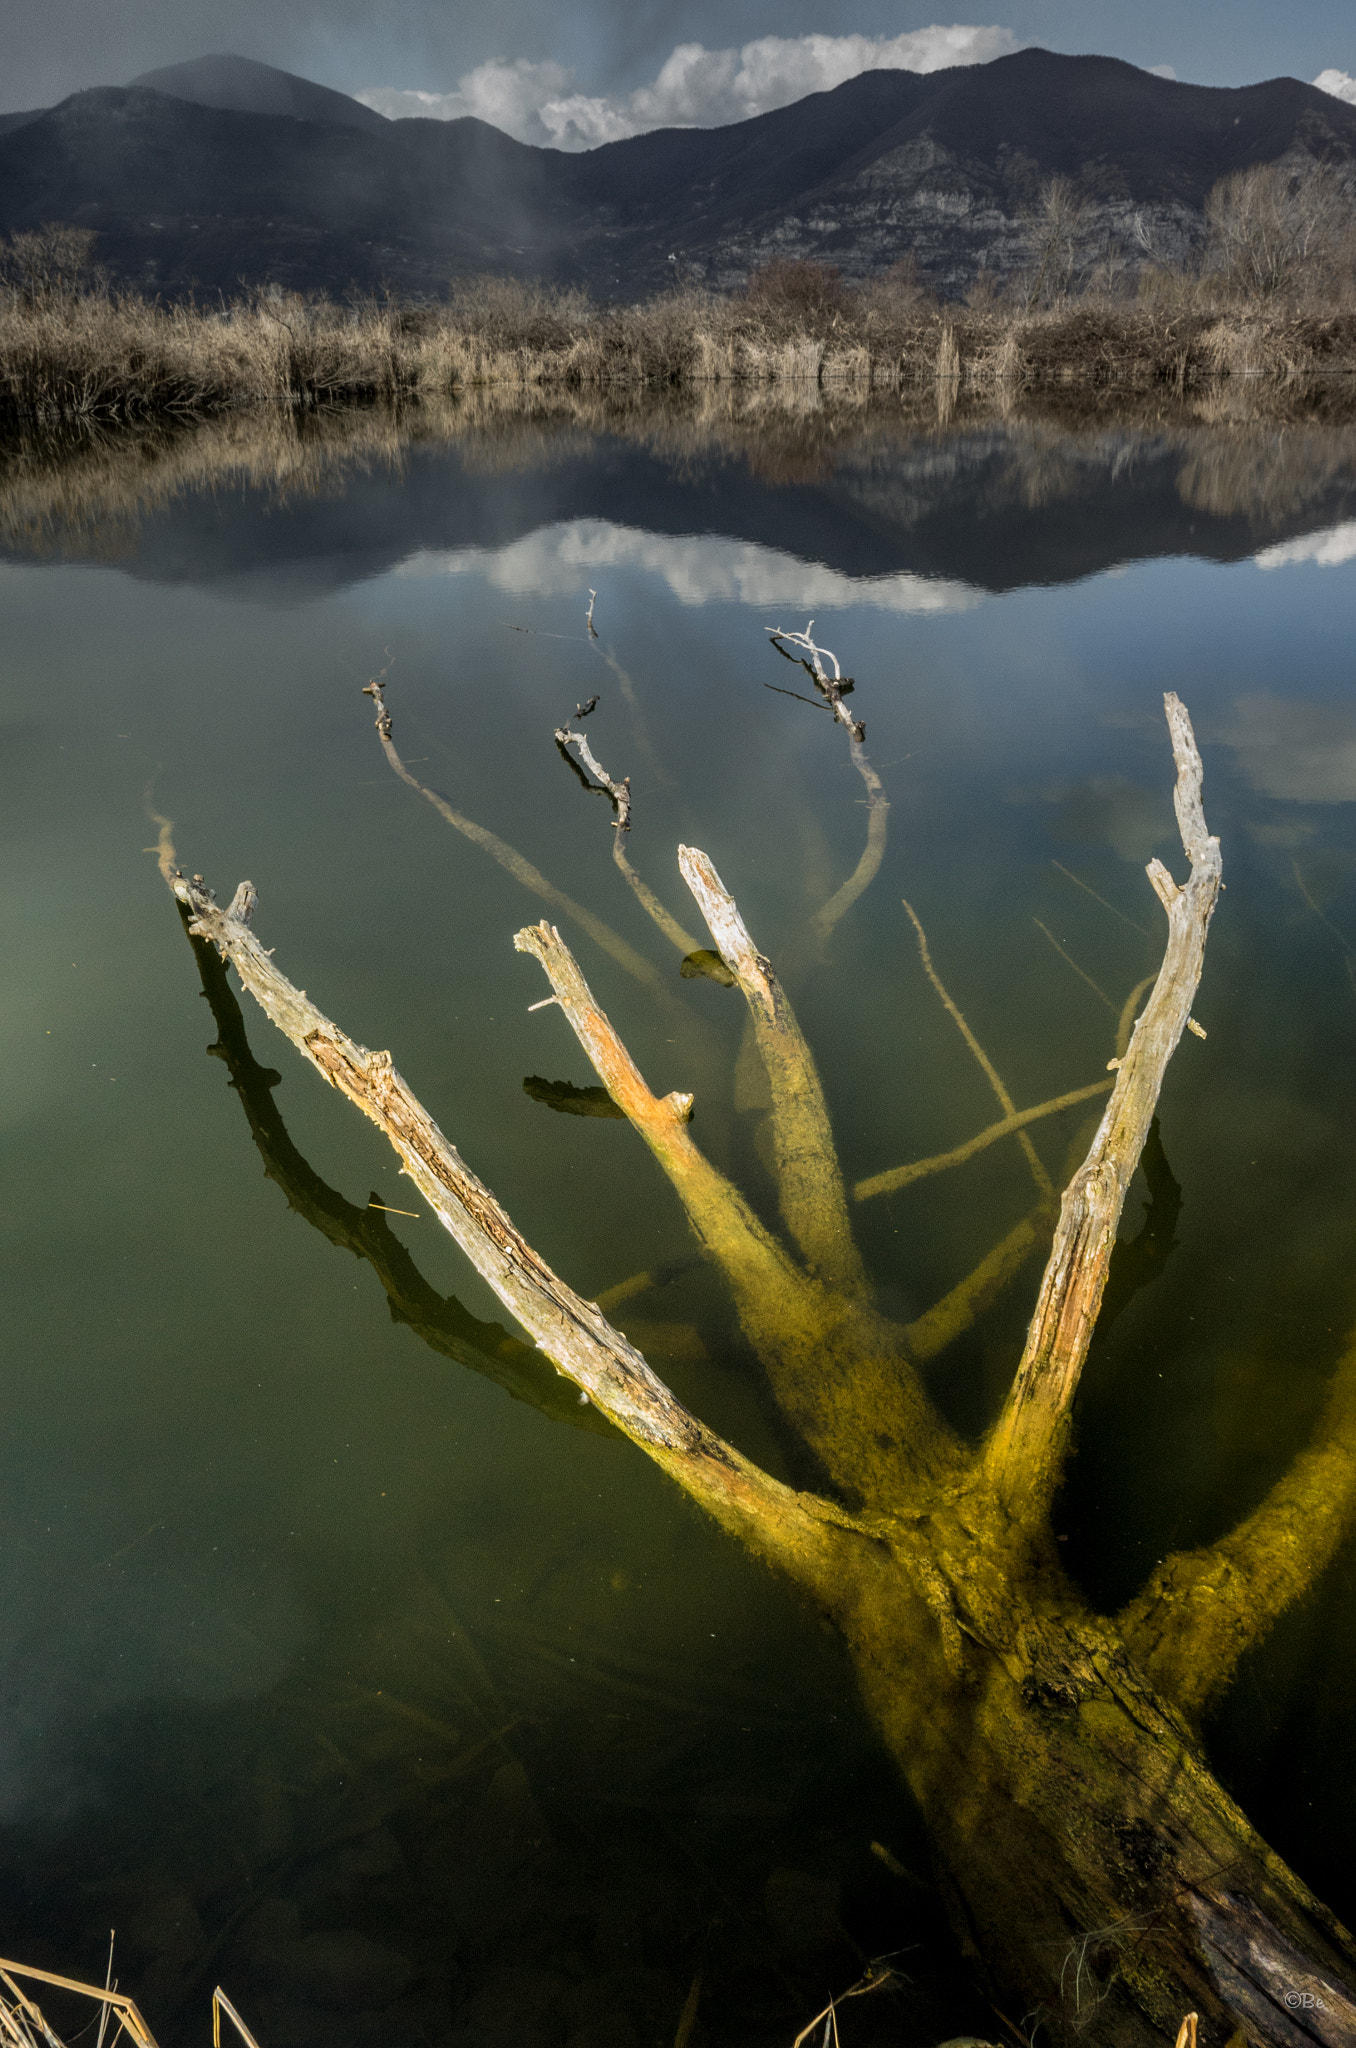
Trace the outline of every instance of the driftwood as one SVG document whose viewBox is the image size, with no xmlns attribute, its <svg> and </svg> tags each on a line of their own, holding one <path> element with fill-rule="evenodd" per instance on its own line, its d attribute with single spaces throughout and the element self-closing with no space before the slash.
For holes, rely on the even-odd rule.
<svg viewBox="0 0 1356 2048">
<path fill-rule="evenodd" d="M 856 1247 L 821 1084 L 783 990 L 706 855 L 684 848 L 680 866 L 747 1004 L 768 1077 L 778 1190 L 792 1251 L 694 1144 L 688 1093 L 654 1096 L 555 927 L 543 922 L 516 937 L 550 981 L 544 1029 L 558 1009 L 611 1096 L 668 1175 L 702 1247 L 723 1272 L 772 1396 L 804 1447 L 799 1486 L 766 1475 L 689 1413 L 595 1304 L 580 1300 L 529 1245 L 394 1070 L 389 1054 L 359 1047 L 284 978 L 253 935 L 254 889 L 243 883 L 227 909 L 165 859 L 167 876 L 198 937 L 213 944 L 305 1058 L 386 1133 L 416 1188 L 547 1359 L 694 1500 L 805 1590 L 844 1637 L 868 1709 L 932 1831 L 945 1895 L 999 2002 L 1035 2030 L 1072 2040 L 1085 2025 L 1115 2048 L 1174 2042 L 1190 2009 L 1212 2048 L 1240 2035 L 1267 2048 L 1356 2048 L 1351 1939 L 1268 1847 L 1208 1771 L 1193 1718 L 1280 1614 L 1313 1584 L 1356 1516 L 1356 1338 L 1345 1352 L 1311 1444 L 1237 1529 L 1213 1545 L 1165 1559 L 1120 1617 L 1095 1614 L 1064 1573 L 1048 1510 L 1071 1445 L 1073 1399 L 1106 1282 L 1124 1194 L 1149 1133 L 1168 1061 L 1191 1016 L 1221 864 L 1201 807 L 1201 765 L 1184 707 L 1164 701 L 1178 774 L 1177 814 L 1192 876 L 1181 890 L 1157 861 L 1148 872 L 1169 920 L 1163 967 L 1127 1044 L 1092 1148 L 1064 1194 L 1049 1263 L 1011 1394 L 985 1442 L 966 1443 L 932 1405 L 918 1370 L 1011 1276 L 1052 1219 L 1047 1195 L 948 1297 L 908 1325 L 878 1312 Z"/>
</svg>

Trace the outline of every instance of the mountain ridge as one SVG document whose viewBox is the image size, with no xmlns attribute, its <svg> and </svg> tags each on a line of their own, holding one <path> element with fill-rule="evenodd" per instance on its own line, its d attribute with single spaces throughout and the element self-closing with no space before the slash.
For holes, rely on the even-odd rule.
<svg viewBox="0 0 1356 2048">
<path fill-rule="evenodd" d="M 254 112 L 376 131 L 389 125 L 385 117 L 350 96 L 274 66 L 229 53 L 215 53 L 141 73 L 128 84 L 224 111 Z"/>
<path fill-rule="evenodd" d="M 347 120 L 209 106 L 143 83 L 93 89 L 0 128 L 0 231 L 61 219 L 96 230 L 99 257 L 117 278 L 174 295 L 272 283 L 303 290 L 387 289 L 439 296 L 453 276 L 489 271 L 586 284 L 606 295 L 638 295 L 677 277 L 727 289 L 772 256 L 811 257 L 863 277 L 912 251 L 926 279 L 944 292 L 962 291 L 984 268 L 1002 274 L 1028 260 L 1025 214 L 1049 174 L 1072 177 L 1086 200 L 1089 241 L 1144 245 L 1177 259 L 1202 240 L 1204 198 L 1218 178 L 1254 162 L 1326 160 L 1356 167 L 1356 108 L 1290 78 L 1227 89 L 1164 80 L 1119 60 L 1024 50 L 988 63 L 927 74 L 874 70 L 787 107 L 718 129 L 662 129 L 575 154 L 519 142 L 479 120 Z M 321 112 L 345 96 L 313 87 Z"/>
</svg>

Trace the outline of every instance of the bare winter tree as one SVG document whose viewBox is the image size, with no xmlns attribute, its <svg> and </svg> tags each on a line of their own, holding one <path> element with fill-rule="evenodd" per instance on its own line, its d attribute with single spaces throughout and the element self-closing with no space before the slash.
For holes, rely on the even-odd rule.
<svg viewBox="0 0 1356 2048">
<path fill-rule="evenodd" d="M 1339 268 L 1350 269 L 1356 209 L 1349 181 L 1331 165 L 1316 163 L 1302 169 L 1278 163 L 1256 165 L 1220 180 L 1207 197 L 1208 261 L 1233 290 L 1248 299 L 1265 301 L 1319 287 L 1331 290 Z"/>
<path fill-rule="evenodd" d="M 1079 265 L 1080 241 L 1087 225 L 1088 205 L 1073 181 L 1058 173 L 1043 181 L 1025 222 L 1031 245 L 1032 274 L 1026 302 L 1028 312 L 1042 305 L 1062 302 L 1069 295 Z"/>
<path fill-rule="evenodd" d="M 776 1236 L 693 1142 L 690 1094 L 653 1095 L 556 926 L 542 921 L 516 934 L 601 1082 L 677 1191 L 701 1250 L 722 1272 L 780 1409 L 823 1478 L 814 1491 L 778 1482 L 687 1411 L 624 1336 L 548 1267 L 401 1079 L 388 1052 L 362 1048 L 289 981 L 251 929 L 257 898 L 247 882 L 222 909 L 200 876 L 186 877 L 163 830 L 161 867 L 198 941 L 211 944 L 301 1054 L 384 1133 L 430 1208 L 555 1369 L 725 1529 L 804 1590 L 843 1635 L 868 1709 L 930 1826 L 953 1919 L 1001 2006 L 1024 2029 L 1136 2048 L 1175 2039 L 1185 2011 L 1201 2015 L 1210 2047 L 1351 2048 L 1356 2041 L 1351 1938 L 1267 1845 L 1211 1773 L 1196 1732 L 1201 1711 L 1330 1560 L 1356 1512 L 1356 1338 L 1341 1351 L 1327 1404 L 1307 1449 L 1231 1533 L 1203 1549 L 1168 1556 L 1119 1615 L 1096 1614 L 1064 1571 L 1049 1517 L 1071 1447 L 1073 1411 L 1130 1180 L 1145 1146 L 1167 1064 L 1191 1017 L 1222 866 L 1202 808 L 1202 767 L 1185 706 L 1165 698 L 1187 875 L 1180 885 L 1157 859 L 1147 869 L 1168 929 L 1160 972 L 1128 997 L 1109 1077 L 1022 1112 L 941 983 L 915 919 L 923 968 L 990 1079 L 1003 1116 L 946 1157 L 898 1169 L 852 1191 L 859 1200 L 1012 1136 L 1027 1148 L 1035 1205 L 970 1276 L 907 1326 L 880 1313 L 857 1245 L 820 1079 L 781 982 L 706 854 L 680 847 L 679 867 L 712 941 L 699 957 L 742 991 L 771 1099 L 772 1149 L 784 1234 Z M 920 1368 L 973 1321 L 1053 1225 L 1053 1238 L 1028 1335 L 1000 1413 L 981 1442 L 964 1441 L 928 1399 Z M 838 666 L 806 633 L 775 636 L 840 726 L 868 793 L 867 841 L 856 871 L 819 914 L 826 932 L 878 871 L 887 810 Z M 1059 1199 L 1026 1132 L 1037 1116 L 1110 1088 L 1110 1098 L 1085 1160 Z M 455 826 L 576 923 L 591 917 L 506 846 L 419 784 L 397 752 L 380 682 L 377 729 L 391 765 Z M 557 738 L 616 807 L 618 844 L 630 825 L 629 786 L 607 774 L 567 726 Z M 363 1249 L 420 1320 L 433 1320 L 381 1231 Z M 595 917 L 585 929 L 640 981 L 652 971 Z M 650 914 L 676 947 L 692 938 L 657 903 Z M 352 1223 L 327 1211 L 323 1228 L 348 1242 Z"/>
</svg>

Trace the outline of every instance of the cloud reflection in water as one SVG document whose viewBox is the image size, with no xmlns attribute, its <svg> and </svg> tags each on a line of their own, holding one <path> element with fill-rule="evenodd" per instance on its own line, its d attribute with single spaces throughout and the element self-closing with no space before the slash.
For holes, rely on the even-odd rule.
<svg viewBox="0 0 1356 2048">
<path fill-rule="evenodd" d="M 396 573 L 407 577 L 480 574 L 496 589 L 551 596 L 578 592 L 582 577 L 607 569 L 637 569 L 660 577 L 680 604 L 692 606 L 728 602 L 759 606 L 788 605 L 798 610 L 867 605 L 898 613 L 962 612 L 978 606 L 984 593 L 962 582 L 908 572 L 858 577 L 755 543 L 712 535 L 672 536 L 647 532 L 602 520 L 581 520 L 545 527 L 499 549 L 422 550 L 407 559 Z"/>
</svg>

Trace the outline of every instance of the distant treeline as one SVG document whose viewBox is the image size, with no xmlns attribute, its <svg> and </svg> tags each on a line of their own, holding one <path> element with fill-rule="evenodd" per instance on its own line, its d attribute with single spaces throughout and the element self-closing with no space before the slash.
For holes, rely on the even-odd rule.
<svg viewBox="0 0 1356 2048">
<path fill-rule="evenodd" d="M 273 401 L 309 406 L 355 400 L 416 400 L 486 386 L 563 387 L 810 384 L 846 394 L 937 384 L 940 390 L 1006 391 L 1046 379 L 1141 388 L 1244 376 L 1290 378 L 1356 369 L 1356 223 L 1350 186 L 1339 173 L 1319 164 L 1302 173 L 1265 165 L 1226 178 L 1208 199 L 1209 242 L 1193 269 L 1156 262 L 1152 249 L 1088 251 L 1077 189 L 1059 177 L 1046 182 L 1031 216 L 1032 267 L 999 283 L 982 275 L 961 302 L 941 302 L 923 287 L 909 258 L 879 277 L 851 285 L 830 265 L 771 261 L 736 295 L 680 287 L 637 305 L 603 305 L 582 292 L 493 277 L 453 282 L 443 303 L 330 302 L 264 289 L 226 306 L 167 305 L 114 289 L 94 269 L 95 237 L 55 224 L 0 244 L 0 411 L 21 420 L 201 413 Z"/>
</svg>

